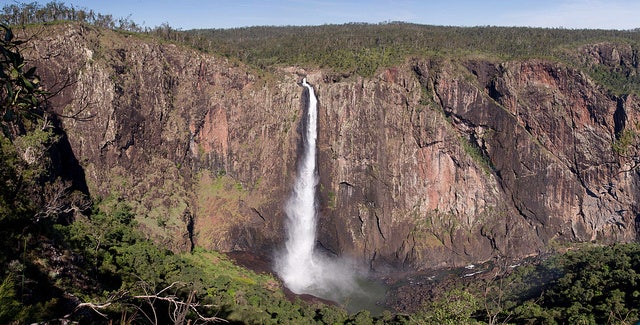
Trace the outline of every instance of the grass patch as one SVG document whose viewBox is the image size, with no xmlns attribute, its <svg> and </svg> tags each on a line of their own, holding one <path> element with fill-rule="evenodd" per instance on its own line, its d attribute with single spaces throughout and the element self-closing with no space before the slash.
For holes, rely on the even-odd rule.
<svg viewBox="0 0 640 325">
<path fill-rule="evenodd" d="M 464 137 L 460 137 L 460 141 L 463 149 L 466 154 L 483 169 L 486 174 L 490 174 L 493 168 L 493 166 L 490 160 L 484 153 L 482 149 L 474 142 Z"/>
</svg>

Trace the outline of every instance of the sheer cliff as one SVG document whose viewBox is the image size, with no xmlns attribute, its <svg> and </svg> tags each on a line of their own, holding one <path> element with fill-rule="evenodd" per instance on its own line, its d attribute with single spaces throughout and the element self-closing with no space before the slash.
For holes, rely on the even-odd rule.
<svg viewBox="0 0 640 325">
<path fill-rule="evenodd" d="M 396 66 L 378 70 L 372 78 L 353 76 L 336 80 L 329 71 L 291 66 L 266 72 L 217 56 L 139 36 L 107 31 L 81 25 L 58 25 L 43 30 L 31 43 L 31 58 L 47 85 L 65 85 L 51 103 L 61 118 L 72 149 L 82 167 L 92 197 L 114 196 L 132 202 L 141 226 L 151 239 L 173 250 L 190 250 L 194 245 L 225 251 L 249 251 L 267 256 L 283 242 L 283 206 L 292 185 L 299 148 L 304 91 L 298 83 L 303 75 L 315 88 L 319 103 L 319 129 L 318 150 L 320 212 L 318 244 L 329 253 L 352 256 L 376 267 L 391 265 L 416 269 L 463 265 L 502 256 L 517 258 L 539 253 L 556 243 L 591 241 L 607 243 L 636 241 L 640 181 L 634 144 L 623 140 L 638 133 L 640 102 L 635 94 L 614 94 L 592 80 L 585 72 L 561 62 L 539 59 L 503 61 L 479 57 L 416 57 Z M 619 43 L 596 43 L 576 49 L 571 55 L 583 64 L 638 73 L 637 48 Z"/>
</svg>

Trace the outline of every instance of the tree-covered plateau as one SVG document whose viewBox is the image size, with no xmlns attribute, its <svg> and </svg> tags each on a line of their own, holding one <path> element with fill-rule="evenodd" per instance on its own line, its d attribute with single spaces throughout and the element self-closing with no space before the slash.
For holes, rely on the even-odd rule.
<svg viewBox="0 0 640 325">
<path fill-rule="evenodd" d="M 74 21 L 141 35 L 152 35 L 159 38 L 188 45 L 201 50 L 232 58 L 259 69 L 268 69 L 278 66 L 297 66 L 322 68 L 333 73 L 336 79 L 354 75 L 371 76 L 380 68 L 399 64 L 411 57 L 427 57 L 480 58 L 499 61 L 529 59 L 542 59 L 558 61 L 587 73 L 595 80 L 617 94 L 640 93 L 640 76 L 638 62 L 625 66 L 588 65 L 580 56 L 580 47 L 587 44 L 609 43 L 629 45 L 636 54 L 640 49 L 640 29 L 628 30 L 608 30 L 487 26 L 467 27 L 422 25 L 400 22 L 384 22 L 377 24 L 353 23 L 334 25 L 308 26 L 260 26 L 226 29 L 210 29 L 184 30 L 173 28 L 166 23 L 155 27 L 144 27 L 127 18 L 116 18 L 111 15 L 97 13 L 89 9 L 53 1 L 43 5 L 35 2 L 4 5 L 0 14 L 0 21 L 18 26 L 66 21 Z"/>
</svg>

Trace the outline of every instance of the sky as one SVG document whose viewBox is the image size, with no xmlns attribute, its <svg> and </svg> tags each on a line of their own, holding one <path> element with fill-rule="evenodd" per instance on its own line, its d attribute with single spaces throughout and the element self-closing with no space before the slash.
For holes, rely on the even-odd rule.
<svg viewBox="0 0 640 325">
<path fill-rule="evenodd" d="M 167 22 L 173 28 L 185 30 L 199 28 L 228 28 L 252 26 L 265 26 L 339 24 L 353 22 L 378 23 L 388 21 L 400 21 L 420 24 L 454 26 L 519 26 L 579 29 L 583 28 L 606 29 L 634 29 L 640 27 L 640 1 L 636 0 L 397 0 L 284 0 L 277 1 L 259 0 L 58 0 L 68 5 L 90 9 L 103 14 L 111 14 L 116 18 L 129 18 L 142 26 L 155 27 Z M 34 0 L 0 0 L 1 5 L 18 2 L 30 2 Z M 42 4 L 49 2 L 37 0 Z"/>
</svg>

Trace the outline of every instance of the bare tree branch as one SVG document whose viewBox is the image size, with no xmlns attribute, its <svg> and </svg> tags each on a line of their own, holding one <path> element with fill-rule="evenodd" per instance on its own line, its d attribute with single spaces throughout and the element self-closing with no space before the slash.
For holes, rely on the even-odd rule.
<svg viewBox="0 0 640 325">
<path fill-rule="evenodd" d="M 89 308 L 103 317 L 108 318 L 108 315 L 100 311 L 117 303 L 121 303 L 135 307 L 147 320 L 153 324 L 159 324 L 158 312 L 156 302 L 161 301 L 168 304 L 168 316 L 174 324 L 183 324 L 192 322 L 188 318 L 190 310 L 196 317 L 194 322 L 213 323 L 229 323 L 225 319 L 213 316 L 209 317 L 202 315 L 198 308 L 212 308 L 216 306 L 212 305 L 202 305 L 196 301 L 196 290 L 190 290 L 186 302 L 176 295 L 166 293 L 172 289 L 179 289 L 180 282 L 174 282 L 168 286 L 154 293 L 149 293 L 147 284 L 143 282 L 139 284 L 144 293 L 140 295 L 129 295 L 129 291 L 120 291 L 108 298 L 106 302 L 100 303 L 87 302 L 78 304 L 73 312 L 63 318 L 68 319 L 74 313 L 83 308 Z M 144 310 L 143 306 L 149 307 L 154 315 L 150 315 Z M 140 301 L 135 305 L 133 301 Z"/>
<path fill-rule="evenodd" d="M 104 309 L 110 306 L 113 303 L 109 302 L 101 304 L 96 304 L 88 302 L 86 303 L 81 303 L 77 305 L 74 311 L 75 312 L 80 309 L 87 307 L 92 309 L 95 312 L 101 316 L 105 318 L 108 318 L 106 314 L 100 312 L 98 309 Z M 71 316 L 71 314 L 69 314 L 64 316 L 64 318 L 67 318 Z"/>
<path fill-rule="evenodd" d="M 68 319 L 74 313 L 81 309 L 85 308 L 89 308 L 104 318 L 108 318 L 107 315 L 99 311 L 99 309 L 105 309 L 112 305 L 116 301 L 120 300 L 124 296 L 126 292 L 122 291 L 118 291 L 107 298 L 107 301 L 103 303 L 99 303 L 87 302 L 78 304 L 75 308 L 73 312 L 64 316 L 63 318 Z M 74 295 L 69 295 L 72 296 Z"/>
<path fill-rule="evenodd" d="M 71 192 L 71 184 L 70 182 L 57 179 L 56 181 L 45 185 L 44 193 L 43 197 L 45 201 L 41 208 L 34 216 L 34 220 L 38 222 L 43 219 L 54 218 L 63 214 L 74 212 L 79 212 L 84 211 L 91 206 L 91 201 L 84 195 L 78 192 Z"/>
</svg>

